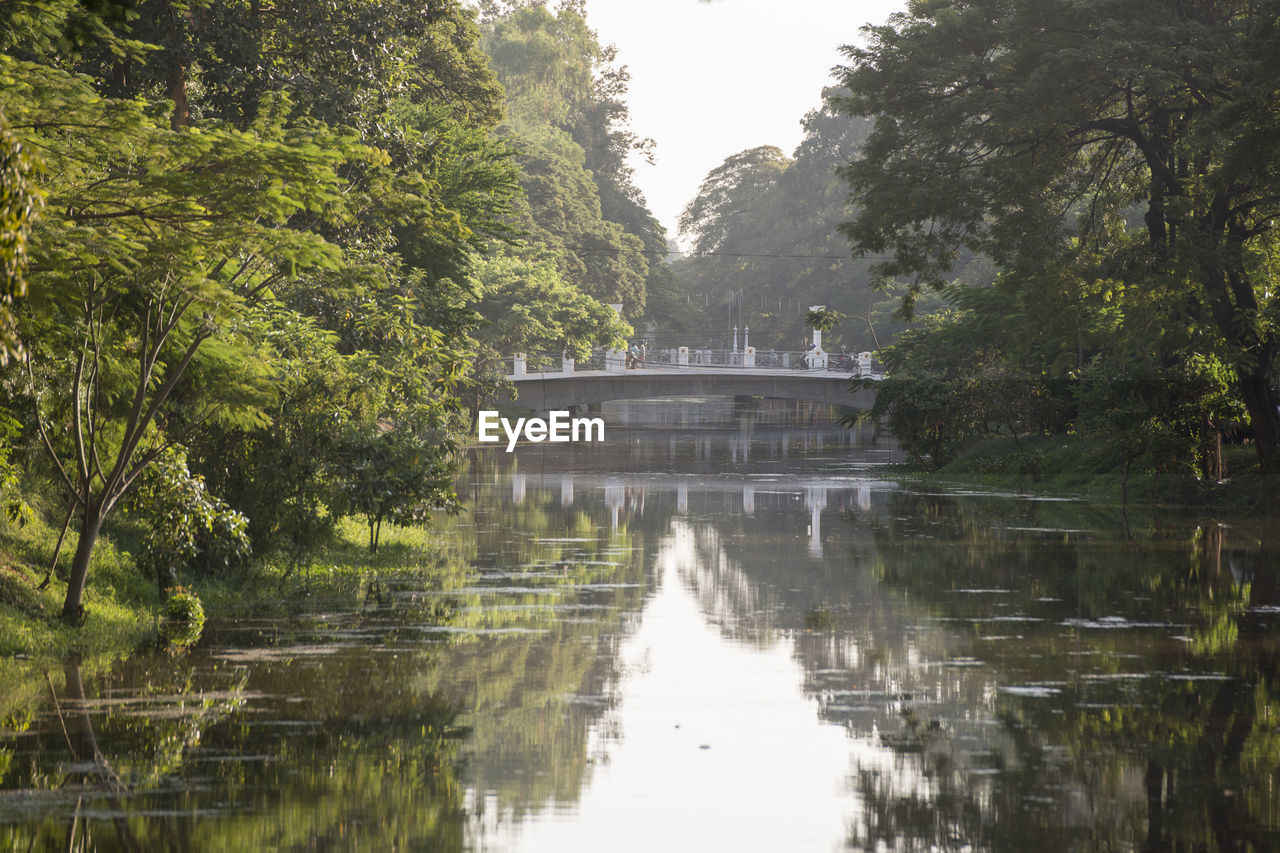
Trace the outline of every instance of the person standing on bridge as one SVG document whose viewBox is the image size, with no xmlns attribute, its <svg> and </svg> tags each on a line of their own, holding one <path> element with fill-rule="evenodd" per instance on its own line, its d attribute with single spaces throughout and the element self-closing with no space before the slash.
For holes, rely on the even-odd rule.
<svg viewBox="0 0 1280 853">
<path fill-rule="evenodd" d="M 808 369 L 814 365 L 815 357 L 818 351 L 818 347 L 816 343 L 810 342 L 807 347 L 803 356 L 800 361 L 800 369 Z"/>
</svg>

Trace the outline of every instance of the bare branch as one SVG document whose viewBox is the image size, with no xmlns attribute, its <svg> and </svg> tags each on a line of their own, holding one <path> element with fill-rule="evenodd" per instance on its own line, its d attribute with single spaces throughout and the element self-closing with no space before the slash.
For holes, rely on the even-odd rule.
<svg viewBox="0 0 1280 853">
<path fill-rule="evenodd" d="M 50 440 L 39 412 L 38 398 L 35 402 L 35 420 L 40 437 L 51 459 L 62 478 L 64 484 L 68 489 L 70 495 L 77 505 L 82 505 L 86 502 L 68 474 Z M 34 385 L 34 379 L 31 369 L 31 363 L 28 359 L 27 364 L 29 381 Z"/>
<path fill-rule="evenodd" d="M 82 344 L 73 377 L 73 427 L 76 455 L 80 478 L 87 490 L 89 478 L 89 470 L 83 434 L 81 391 L 82 391 L 82 379 L 85 362 L 85 345 Z"/>
<path fill-rule="evenodd" d="M 133 433 L 125 435 L 116 463 L 103 491 L 104 504 L 112 504 L 132 480 L 132 476 L 126 479 L 125 472 L 147 428 L 154 419 L 159 409 L 166 401 L 189 366 L 200 346 L 211 336 L 212 332 L 203 332 L 195 336 L 177 365 L 170 371 L 170 375 L 156 393 L 146 411 L 136 423 Z"/>
</svg>

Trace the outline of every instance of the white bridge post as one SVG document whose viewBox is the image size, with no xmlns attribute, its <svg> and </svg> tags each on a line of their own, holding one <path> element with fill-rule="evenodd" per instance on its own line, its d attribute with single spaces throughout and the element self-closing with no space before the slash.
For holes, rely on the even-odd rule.
<svg viewBox="0 0 1280 853">
<path fill-rule="evenodd" d="M 754 347 L 746 346 L 743 351 L 743 366 L 749 368 L 754 368 L 756 365 L 756 351 Z"/>
<path fill-rule="evenodd" d="M 605 358 L 605 368 L 607 372 L 625 372 L 626 368 L 626 355 L 624 350 L 611 349 L 606 351 Z"/>
<path fill-rule="evenodd" d="M 565 355 L 562 360 L 562 373 L 573 373 L 575 369 L 575 360 Z"/>
<path fill-rule="evenodd" d="M 680 367 L 688 369 L 689 361 L 689 348 L 686 346 L 682 346 L 678 348 L 677 363 Z"/>
<path fill-rule="evenodd" d="M 518 353 L 513 356 L 513 375 L 517 377 L 526 375 L 526 355 L 523 353 Z"/>
</svg>

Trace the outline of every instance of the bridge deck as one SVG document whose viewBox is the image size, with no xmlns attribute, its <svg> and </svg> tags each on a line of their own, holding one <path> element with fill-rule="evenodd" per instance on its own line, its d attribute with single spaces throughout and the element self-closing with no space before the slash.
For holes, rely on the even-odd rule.
<svg viewBox="0 0 1280 853">
<path fill-rule="evenodd" d="M 846 371 L 823 368 L 802 369 L 786 368 L 753 368 L 721 366 L 665 366 L 630 368 L 623 371 L 591 370 L 578 370 L 570 372 L 529 372 L 522 375 L 509 374 L 506 378 L 516 383 L 540 380 L 571 379 L 589 377 L 614 377 L 618 379 L 663 376 L 702 376 L 780 378 L 821 378 L 847 380 L 859 377 L 858 371 Z"/>
<path fill-rule="evenodd" d="M 803 400 L 856 408 L 868 408 L 874 401 L 874 390 L 852 387 L 859 374 L 855 371 L 825 369 L 760 368 L 696 365 L 686 367 L 661 365 L 620 371 L 600 370 L 530 373 L 508 376 L 519 404 L 541 411 L 551 411 L 619 399 L 649 399 L 658 397 L 745 396 Z"/>
</svg>

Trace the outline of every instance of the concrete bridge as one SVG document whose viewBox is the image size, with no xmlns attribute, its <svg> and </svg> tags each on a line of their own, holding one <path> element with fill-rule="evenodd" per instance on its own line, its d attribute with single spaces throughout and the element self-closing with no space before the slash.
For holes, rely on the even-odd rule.
<svg viewBox="0 0 1280 853">
<path fill-rule="evenodd" d="M 644 362 L 630 367 L 625 352 L 609 351 L 581 368 L 571 359 L 558 356 L 530 359 L 520 354 L 512 358 L 507 378 L 514 386 L 517 399 L 500 401 L 543 411 L 566 410 L 611 400 L 701 396 L 750 396 L 808 401 L 868 410 L 874 404 L 875 390 L 865 387 L 852 389 L 852 381 L 861 378 L 879 379 L 883 376 L 874 369 L 870 352 L 841 359 L 825 353 L 757 353 L 749 347 L 742 351 L 691 350 L 684 347 L 647 353 Z"/>
</svg>

